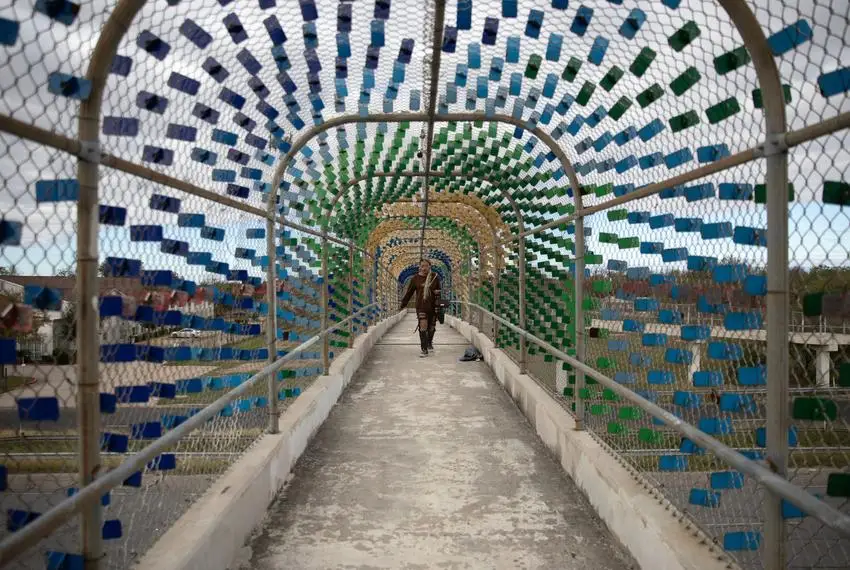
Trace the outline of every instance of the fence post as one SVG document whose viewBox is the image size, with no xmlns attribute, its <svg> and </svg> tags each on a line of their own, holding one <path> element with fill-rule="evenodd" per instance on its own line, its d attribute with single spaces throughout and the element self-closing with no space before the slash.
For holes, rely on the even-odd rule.
<svg viewBox="0 0 850 570">
<path fill-rule="evenodd" d="M 583 309 L 584 287 L 584 262 L 585 251 L 584 218 L 580 213 L 575 222 L 575 260 L 574 293 L 575 301 L 574 322 L 576 359 L 583 363 L 585 362 L 585 327 Z M 584 430 L 584 400 L 581 395 L 585 387 L 585 375 L 583 371 L 575 369 L 575 381 L 574 402 L 575 406 L 576 430 Z M 582 209 L 580 192 L 575 194 L 576 210 Z"/>
<path fill-rule="evenodd" d="M 767 229 L 767 293 L 766 297 L 767 345 L 766 355 L 767 369 L 766 433 L 767 462 L 774 472 L 785 478 L 787 471 L 789 438 L 789 385 L 788 345 L 789 317 L 788 269 L 788 203 L 787 196 L 788 178 L 787 145 L 784 141 L 787 126 L 784 96 L 776 62 L 761 25 L 745 0 L 719 0 L 735 25 L 752 60 L 762 94 L 766 129 L 763 155 L 766 159 Z M 769 492 L 765 497 L 764 516 L 763 564 L 765 568 L 786 568 L 787 543 L 785 523 L 782 514 L 782 498 Z"/>
<path fill-rule="evenodd" d="M 368 256 L 368 254 L 363 254 L 370 260 L 371 272 L 371 295 L 369 299 L 369 303 L 380 303 L 378 287 L 379 281 L 379 265 L 376 259 Z M 382 320 L 378 318 L 379 312 L 375 312 L 376 317 L 374 321 Z"/>
<path fill-rule="evenodd" d="M 385 273 L 381 272 L 381 265 L 376 261 L 376 268 L 378 283 L 378 292 L 381 311 L 381 316 L 382 320 L 387 318 L 389 310 L 387 285 Z"/>
<path fill-rule="evenodd" d="M 79 185 L 79 196 L 77 206 L 77 295 L 75 300 L 77 305 L 77 379 L 78 475 L 80 489 L 97 479 L 101 469 L 100 444 L 101 435 L 99 362 L 100 350 L 98 334 L 99 308 L 97 301 L 99 294 L 98 264 L 99 260 L 99 205 L 100 119 L 104 87 L 119 43 L 146 0 L 121 0 L 110 15 L 103 28 L 93 51 L 85 77 L 91 82 L 90 95 L 80 103 L 78 132 L 81 152 L 77 162 L 77 177 Z M 100 501 L 94 501 L 80 512 L 80 549 L 86 570 L 98 570 L 104 555 L 102 533 L 103 516 Z"/>
<path fill-rule="evenodd" d="M 266 338 L 268 350 L 268 363 L 276 361 L 277 353 L 276 345 L 277 337 L 277 327 L 276 323 L 277 307 L 277 280 L 276 237 L 275 224 L 273 220 L 267 219 L 266 224 L 266 234 L 268 263 L 267 272 L 267 290 L 266 298 L 268 306 L 268 312 L 266 322 Z M 268 414 L 267 429 L 268 433 L 275 434 L 279 432 L 277 373 L 269 375 L 267 380 L 268 408 Z"/>
<path fill-rule="evenodd" d="M 395 312 L 399 310 L 400 301 L 400 297 L 399 284 L 396 277 L 395 279 L 387 266 L 387 272 L 388 276 L 390 293 L 392 302 L 391 305 L 391 314 L 395 314 Z"/>
<path fill-rule="evenodd" d="M 322 235 L 321 286 L 321 328 L 323 332 L 322 341 L 323 374 L 328 376 L 329 370 L 329 335 L 325 332 L 329 325 L 329 315 L 328 290 L 329 286 L 328 265 L 329 246 L 326 231 L 322 231 Z"/>
<path fill-rule="evenodd" d="M 349 251 L 349 288 L 348 311 L 348 316 L 351 317 L 354 312 L 354 251 L 353 246 L 350 242 L 348 247 Z M 354 319 L 349 321 L 348 349 L 352 347 L 355 328 Z"/>
<path fill-rule="evenodd" d="M 525 237 L 521 233 L 518 242 L 518 256 L 519 274 L 518 278 L 519 328 L 526 331 L 526 267 L 525 244 Z M 520 338 L 520 355 L 519 362 L 520 374 L 526 374 L 527 370 L 527 341 L 525 335 L 521 333 Z"/>
<path fill-rule="evenodd" d="M 501 248 L 496 248 L 496 259 L 493 265 L 494 269 L 493 284 L 493 315 L 499 315 L 499 281 L 501 277 L 501 269 L 499 268 L 500 254 Z M 493 346 L 499 349 L 499 322 L 497 319 L 493 319 Z"/>
<path fill-rule="evenodd" d="M 472 325 L 472 256 L 468 255 L 466 258 L 466 322 Z"/>
<path fill-rule="evenodd" d="M 479 253 L 478 276 L 477 282 L 476 303 L 480 307 L 482 306 L 482 302 L 483 276 L 483 264 L 480 244 L 479 247 Z M 483 319 L 484 315 L 483 311 L 479 307 L 478 312 L 478 322 L 477 327 L 479 331 L 483 333 Z"/>
<path fill-rule="evenodd" d="M 99 224 L 98 205 L 98 164 L 80 158 L 78 162 L 79 195 L 77 209 L 77 335 L 77 408 L 79 489 L 96 480 L 101 468 L 100 447 L 99 370 L 98 305 L 97 301 L 99 290 L 98 265 L 99 254 L 98 241 Z M 97 570 L 104 555 L 102 537 L 102 511 L 99 501 L 85 507 L 80 516 L 81 549 L 86 570 Z M 82 104 L 80 120 L 80 139 L 94 145 L 98 144 L 99 96 L 97 102 L 90 105 Z"/>
</svg>

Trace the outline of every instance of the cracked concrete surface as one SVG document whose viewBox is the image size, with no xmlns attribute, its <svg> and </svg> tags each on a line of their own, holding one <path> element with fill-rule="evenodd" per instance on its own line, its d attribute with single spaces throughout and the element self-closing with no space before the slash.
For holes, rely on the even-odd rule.
<svg viewBox="0 0 850 570">
<path fill-rule="evenodd" d="M 573 482 L 568 479 L 483 362 L 457 362 L 466 344 L 461 336 L 447 326 L 438 326 L 435 355 L 420 360 L 413 315 L 392 329 L 373 350 L 296 467 L 292 483 L 271 506 L 264 530 L 252 541 L 250 567 L 259 570 L 290 568 L 319 569 L 435 569 L 632 569 L 638 567 L 610 533 Z"/>
</svg>

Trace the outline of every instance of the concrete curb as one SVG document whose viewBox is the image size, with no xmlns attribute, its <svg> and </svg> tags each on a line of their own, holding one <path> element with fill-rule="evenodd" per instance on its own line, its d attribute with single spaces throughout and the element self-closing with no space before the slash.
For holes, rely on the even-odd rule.
<svg viewBox="0 0 850 570">
<path fill-rule="evenodd" d="M 371 327 L 367 333 L 356 338 L 352 349 L 346 350 L 333 361 L 327 376 L 320 377 L 280 416 L 280 434 L 263 436 L 164 534 L 135 566 L 135 570 L 224 570 L 230 567 L 254 529 L 262 523 L 268 507 L 284 484 L 291 470 L 315 433 L 325 420 L 370 350 L 385 333 L 406 315 L 402 312 Z"/>
<path fill-rule="evenodd" d="M 469 324 L 454 317 L 446 316 L 446 323 L 455 329 L 479 350 L 499 381 L 515 401 L 544 443 L 560 462 L 563 469 L 585 494 L 603 521 L 643 568 L 649 570 L 715 570 L 728 569 L 729 565 L 684 527 L 654 498 L 637 482 L 627 470 L 587 433 L 575 430 L 575 421 L 561 405 L 529 376 L 520 374 L 518 366 L 485 335 Z"/>
</svg>

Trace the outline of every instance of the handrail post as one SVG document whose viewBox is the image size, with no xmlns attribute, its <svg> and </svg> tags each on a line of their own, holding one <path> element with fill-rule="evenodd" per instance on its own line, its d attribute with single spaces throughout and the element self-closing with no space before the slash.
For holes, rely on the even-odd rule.
<svg viewBox="0 0 850 570">
<path fill-rule="evenodd" d="M 329 316 L 328 290 L 329 288 L 328 263 L 329 247 L 326 231 L 322 231 L 322 235 L 321 286 L 321 327 L 323 332 L 328 328 Z M 323 374 L 328 376 L 330 363 L 329 354 L 329 334 L 325 332 L 322 336 L 322 348 Z"/>
<path fill-rule="evenodd" d="M 396 278 L 388 271 L 390 283 L 390 290 L 392 301 L 392 305 L 391 313 L 393 314 L 399 308 L 400 302 L 400 297 L 402 293 L 400 291 L 400 285 L 397 278 Z"/>
<path fill-rule="evenodd" d="M 267 286 L 266 297 L 268 308 L 266 323 L 266 336 L 269 365 L 277 359 L 277 279 L 276 238 L 276 228 L 273 220 L 267 218 L 266 225 L 266 233 L 268 264 L 267 271 Z M 277 373 L 268 375 L 267 384 L 268 405 L 267 432 L 274 435 L 279 432 Z M 281 233 L 281 243 L 284 241 Z M 271 194 L 268 199 L 273 200 Z"/>
<path fill-rule="evenodd" d="M 525 237 L 521 235 L 518 242 L 518 292 L 519 314 L 519 328 L 526 331 L 526 272 Z M 520 334 L 520 346 L 519 369 L 520 374 L 527 374 L 527 341 L 524 334 Z"/>
<path fill-rule="evenodd" d="M 719 0 L 738 30 L 745 46 L 751 57 L 763 98 L 766 140 L 763 153 L 766 157 L 767 235 L 767 288 L 766 301 L 767 341 L 766 358 L 767 368 L 766 439 L 767 461 L 773 471 L 782 477 L 786 477 L 789 452 L 789 351 L 788 342 L 789 320 L 788 253 L 788 164 L 785 134 L 787 127 L 784 96 L 775 58 L 760 23 L 748 3 L 742 0 Z M 782 515 L 782 498 L 776 493 L 767 493 L 764 502 L 764 568 L 779 569 L 787 566 L 787 537 L 785 520 Z"/>
<path fill-rule="evenodd" d="M 573 328 L 574 327 L 576 359 L 581 362 L 585 363 L 585 328 L 583 308 L 584 288 L 585 243 L 584 226 L 584 218 L 580 214 L 575 221 L 575 255 L 574 298 L 575 304 Z M 574 370 L 575 376 L 575 386 L 574 395 L 576 430 L 584 430 L 584 400 L 581 395 L 585 387 L 585 373 L 581 370 Z M 581 202 L 580 193 L 576 197 L 577 208 L 580 208 Z"/>
<path fill-rule="evenodd" d="M 81 102 L 79 111 L 78 135 L 80 147 L 83 152 L 77 162 L 77 177 L 79 184 L 79 196 L 77 206 L 77 293 L 76 297 L 77 317 L 77 376 L 78 484 L 80 489 L 92 483 L 101 473 L 100 371 L 99 310 L 98 304 L 99 292 L 98 264 L 99 260 L 99 164 L 101 155 L 99 138 L 101 112 L 104 88 L 117 47 L 145 0 L 120 0 L 103 27 L 93 52 L 85 76 L 92 84 L 89 96 Z M 80 519 L 80 549 L 86 570 L 98 570 L 104 555 L 102 532 L 103 515 L 99 500 L 82 509 Z"/>
<path fill-rule="evenodd" d="M 499 298 L 500 276 L 500 256 L 497 251 L 494 266 L 493 298 L 493 313 L 497 315 L 499 314 Z M 493 343 L 495 348 L 499 347 L 498 337 L 499 338 L 498 320 L 494 318 L 493 321 Z"/>
<path fill-rule="evenodd" d="M 467 255 L 467 272 L 465 285 L 467 302 L 467 310 L 466 319 L 469 324 L 472 324 L 473 313 L 473 309 L 472 305 L 473 301 L 472 294 L 472 264 L 471 255 Z"/>
<path fill-rule="evenodd" d="M 379 281 L 378 282 L 379 276 L 378 275 L 380 267 L 376 259 L 369 257 L 371 270 L 371 294 L 369 298 L 369 304 L 377 303 L 379 299 L 378 285 Z M 376 323 L 379 319 L 377 318 L 380 312 L 378 312 L 375 319 Z"/>
<path fill-rule="evenodd" d="M 353 313 L 354 303 L 354 254 L 353 245 L 349 244 L 349 286 L 348 313 L 350 317 Z M 353 346 L 353 340 L 355 329 L 354 320 L 352 319 L 349 323 L 348 349 Z"/>
<path fill-rule="evenodd" d="M 479 246 L 479 256 L 478 275 L 477 282 L 476 303 L 480 305 L 483 286 L 483 263 L 480 243 Z M 484 315 L 482 310 L 478 311 L 477 327 L 479 332 L 483 332 L 483 319 Z"/>
<path fill-rule="evenodd" d="M 385 272 L 381 272 L 381 268 L 380 264 L 377 264 L 378 280 L 379 288 L 378 292 L 380 301 L 381 313 L 381 318 L 384 319 L 388 316 L 389 307 L 388 300 L 388 296 L 386 276 Z"/>
</svg>

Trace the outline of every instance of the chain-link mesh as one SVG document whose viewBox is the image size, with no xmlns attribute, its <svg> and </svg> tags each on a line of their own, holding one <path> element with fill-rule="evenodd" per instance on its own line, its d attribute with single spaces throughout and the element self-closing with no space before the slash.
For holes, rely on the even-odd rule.
<svg viewBox="0 0 850 570">
<path fill-rule="evenodd" d="M 789 417 L 767 407 L 767 227 L 768 161 L 755 153 L 732 168 L 691 177 L 644 198 L 611 207 L 605 203 L 756 147 L 766 139 L 765 102 L 753 59 L 729 14 L 720 4 L 701 2 L 447 1 L 438 71 L 431 77 L 434 2 L 301 0 L 251 3 L 146 2 L 130 23 L 109 66 L 98 127 L 105 159 L 98 176 L 98 340 L 103 465 L 107 470 L 322 329 L 377 301 L 384 313 L 395 310 L 422 253 L 442 276 L 444 298 L 475 303 L 588 364 L 738 451 L 781 472 L 840 511 L 850 509 L 847 259 L 848 199 L 846 123 L 789 151 Z M 74 153 L 92 161 L 98 149 L 74 146 L 82 105 L 93 90 L 85 72 L 114 3 L 18 2 L 0 7 L 0 41 L 6 73 L 0 76 L 1 115 L 48 131 L 45 147 L 8 121 L 3 123 L 0 255 L 0 352 L 3 426 L 0 500 L 8 515 L 5 533 L 17 532 L 77 486 L 77 237 L 81 188 Z M 586 427 L 744 567 L 761 567 L 772 544 L 764 544 L 765 491 L 589 377 L 583 387 L 573 369 L 468 304 L 453 306 L 575 411 Z M 266 429 L 270 393 L 262 381 L 103 501 L 109 567 L 127 567 Z M 848 109 L 848 7 L 837 1 L 757 2 L 748 2 L 779 70 L 789 131 L 840 118 Z M 787 503 L 782 510 L 788 567 L 843 568 L 850 558 L 848 541 Z M 278 372 L 273 396 L 281 409 L 306 389 L 327 363 L 316 344 Z M 474 120 L 436 120 L 430 141 L 426 118 L 342 123 L 321 131 L 333 117 L 426 110 L 433 78 L 437 83 L 437 113 L 476 112 Z M 68 524 L 23 561 L 25 567 L 43 565 L 44 549 L 73 556 L 78 550 L 77 528 Z M 328 337 L 327 365 L 377 318 L 370 310 Z M 517 241 L 517 233 L 575 213 L 578 206 L 594 210 L 583 217 L 585 250 L 579 251 L 575 218 Z M 268 233 L 263 212 L 343 239 L 343 243 L 275 225 Z M 767 448 L 767 429 L 789 428 L 790 453 Z M 576 291 L 576 253 L 584 259 L 583 287 Z M 276 255 L 269 306 L 269 245 Z"/>
</svg>

